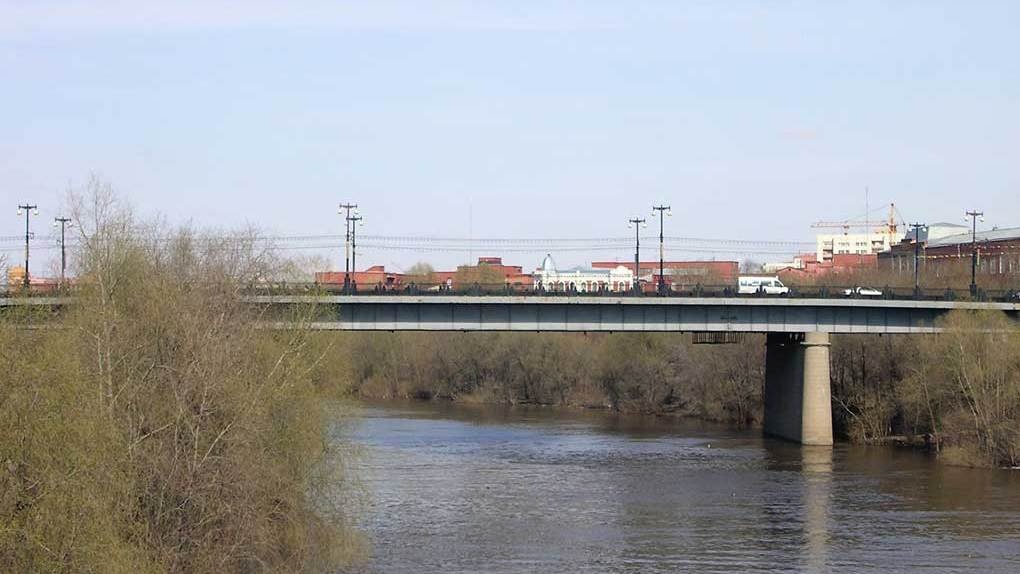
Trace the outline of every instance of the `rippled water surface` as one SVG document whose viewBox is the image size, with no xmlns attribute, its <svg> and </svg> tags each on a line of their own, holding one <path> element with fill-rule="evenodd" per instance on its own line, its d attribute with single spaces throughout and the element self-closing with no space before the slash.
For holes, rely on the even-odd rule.
<svg viewBox="0 0 1020 574">
<path fill-rule="evenodd" d="M 542 408 L 492 408 L 428 403 L 366 407 L 356 435 L 366 451 L 361 465 L 371 499 L 361 525 L 371 539 L 373 555 L 366 572 L 768 572 L 791 571 L 876 572 L 899 571 L 948 572 L 1020 572 L 1020 473 L 943 467 L 915 452 L 894 449 L 838 446 L 834 449 L 806 448 L 761 438 L 755 431 L 741 432 L 700 424 Z"/>
</svg>

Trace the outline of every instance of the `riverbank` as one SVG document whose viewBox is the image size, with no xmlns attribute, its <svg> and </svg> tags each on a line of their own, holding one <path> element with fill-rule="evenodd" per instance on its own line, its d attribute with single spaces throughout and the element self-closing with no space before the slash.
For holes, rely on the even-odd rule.
<svg viewBox="0 0 1020 574">
<path fill-rule="evenodd" d="M 396 334 L 361 334 L 345 338 L 353 360 L 349 374 L 353 394 L 368 398 L 440 398 L 456 401 L 513 404 L 533 404 L 608 409 L 628 413 L 661 414 L 676 413 L 745 426 L 761 424 L 761 390 L 764 377 L 764 338 L 750 335 L 742 344 L 708 347 L 663 334 L 588 335 L 502 333 Z"/>
</svg>

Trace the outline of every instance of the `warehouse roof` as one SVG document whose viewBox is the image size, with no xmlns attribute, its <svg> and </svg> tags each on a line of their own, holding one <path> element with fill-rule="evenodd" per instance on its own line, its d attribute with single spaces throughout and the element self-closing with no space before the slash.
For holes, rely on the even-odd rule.
<svg viewBox="0 0 1020 574">
<path fill-rule="evenodd" d="M 977 242 L 995 241 L 1020 240 L 1020 227 L 1007 228 L 979 231 L 975 234 Z M 943 237 L 932 241 L 928 243 L 927 247 L 937 247 L 955 245 L 972 242 L 972 233 L 966 232 Z"/>
</svg>

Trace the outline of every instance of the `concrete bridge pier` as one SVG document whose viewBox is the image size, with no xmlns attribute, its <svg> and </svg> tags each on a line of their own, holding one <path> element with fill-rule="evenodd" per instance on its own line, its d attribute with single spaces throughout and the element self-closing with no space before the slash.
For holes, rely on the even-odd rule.
<svg viewBox="0 0 1020 574">
<path fill-rule="evenodd" d="M 830 369 L 830 334 L 822 332 L 811 332 L 802 334 L 772 333 L 767 334 L 766 369 L 764 396 L 764 433 L 807 445 L 831 446 L 833 442 L 831 411 Z"/>
</svg>

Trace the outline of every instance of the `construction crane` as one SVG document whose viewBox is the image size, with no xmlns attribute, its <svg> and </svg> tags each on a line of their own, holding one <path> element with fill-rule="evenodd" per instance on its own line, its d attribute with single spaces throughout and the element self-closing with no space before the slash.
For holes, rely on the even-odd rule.
<svg viewBox="0 0 1020 574">
<path fill-rule="evenodd" d="M 850 228 L 858 228 L 863 227 L 867 228 L 869 232 L 872 227 L 885 228 L 880 231 L 893 236 L 897 235 L 899 225 L 896 220 L 896 212 L 894 203 L 890 203 L 888 209 L 888 218 L 886 222 L 882 224 L 878 224 L 867 219 L 867 213 L 864 221 L 856 220 L 830 221 L 817 221 L 810 226 L 813 228 L 839 228 L 843 229 L 843 234 L 848 236 Z"/>
</svg>

